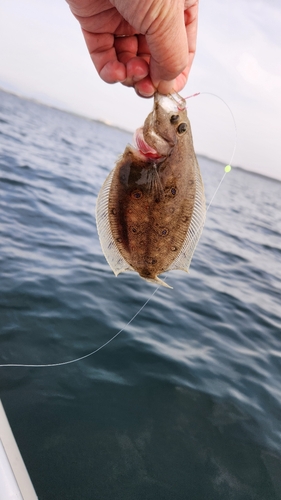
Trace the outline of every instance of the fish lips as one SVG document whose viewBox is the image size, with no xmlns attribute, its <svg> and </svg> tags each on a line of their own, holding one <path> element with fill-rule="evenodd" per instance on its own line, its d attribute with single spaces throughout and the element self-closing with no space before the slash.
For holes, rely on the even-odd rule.
<svg viewBox="0 0 281 500">
<path fill-rule="evenodd" d="M 154 136 L 150 138 L 154 139 L 152 142 L 158 145 L 157 149 L 151 146 L 144 138 L 143 127 L 139 127 L 135 132 L 134 135 L 134 142 L 135 146 L 145 157 L 157 160 L 158 159 L 163 159 L 170 155 L 175 144 L 167 141 L 165 138 L 158 136 L 153 130 L 146 136 L 149 140 L 150 136 Z"/>
</svg>

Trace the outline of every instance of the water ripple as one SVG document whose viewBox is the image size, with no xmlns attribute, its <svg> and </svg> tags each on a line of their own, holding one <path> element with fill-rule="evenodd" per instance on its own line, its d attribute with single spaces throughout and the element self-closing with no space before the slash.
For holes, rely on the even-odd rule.
<svg viewBox="0 0 281 500">
<path fill-rule="evenodd" d="M 235 169 L 226 178 L 209 211 L 205 227 L 188 275 L 180 272 L 167 273 L 167 282 L 173 286 L 173 290 L 160 289 L 130 325 L 126 325 L 154 291 L 154 287 L 130 273 L 115 278 L 104 259 L 97 236 L 94 214 L 96 198 L 103 181 L 130 138 L 129 134 L 80 117 L 1 93 L 0 116 L 1 139 L 0 162 L 0 261 L 1 273 L 0 294 L 1 326 L 0 330 L 1 362 L 51 363 L 70 360 L 93 351 L 122 329 L 123 333 L 96 355 L 80 363 L 48 371 L 1 369 L 2 394 L 10 409 L 13 420 L 41 492 L 50 491 L 44 473 L 37 474 L 37 464 L 45 462 L 51 466 L 66 449 L 71 454 L 72 433 L 87 447 L 82 420 L 86 419 L 90 436 L 98 436 L 90 423 L 98 428 L 113 455 L 116 443 L 111 436 L 111 429 L 116 429 L 119 447 L 115 457 L 126 456 L 135 461 L 137 471 L 147 467 L 147 479 L 140 479 L 142 496 L 128 485 L 128 495 L 122 489 L 119 498 L 175 498 L 179 500 L 194 498 L 274 499 L 279 485 L 274 472 L 280 465 L 281 364 L 280 265 L 281 239 L 281 186 L 279 182 Z M 212 196 L 224 169 L 216 161 L 200 158 L 208 201 Z M 185 479 L 185 460 L 178 453 L 197 464 L 195 477 L 205 477 L 208 486 L 191 490 Z M 158 465 L 163 459 L 170 472 L 165 496 L 158 495 L 166 480 L 161 466 L 158 473 L 150 471 L 149 456 L 155 456 Z M 63 424 L 57 435 L 57 423 L 48 427 L 47 415 L 53 404 L 56 417 L 61 413 Z M 34 434 L 34 442 L 20 417 L 23 411 L 31 428 L 45 421 L 47 426 Z M 251 480 L 244 477 L 238 457 L 240 453 L 249 465 Z M 118 470 L 113 468 L 111 493 L 96 498 L 111 498 L 118 482 Z M 106 446 L 96 438 L 103 451 L 97 455 L 102 464 Z M 150 485 L 151 497 L 142 490 L 144 483 Z M 95 463 L 96 475 L 103 474 L 101 464 Z M 92 449 L 88 449 L 83 465 L 92 457 Z M 66 439 L 67 424 L 74 430 Z M 257 479 L 255 471 L 263 471 L 262 479 Z M 175 465 L 167 462 L 171 451 Z M 36 457 L 37 448 L 45 460 Z M 32 415 L 41 415 L 36 423 Z M 70 489 L 66 498 L 74 498 Z M 55 498 L 50 493 L 43 498 Z M 61 466 L 59 476 L 65 474 Z"/>
</svg>

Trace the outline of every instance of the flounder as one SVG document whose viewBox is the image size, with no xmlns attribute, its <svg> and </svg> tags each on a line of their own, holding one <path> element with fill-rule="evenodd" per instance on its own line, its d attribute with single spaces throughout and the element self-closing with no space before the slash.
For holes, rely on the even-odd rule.
<svg viewBox="0 0 281 500">
<path fill-rule="evenodd" d="M 135 271 L 143 278 L 158 285 L 168 286 L 165 282 L 158 278 L 158 274 L 177 269 L 188 272 L 191 260 L 202 231 L 205 220 L 206 210 L 203 184 L 199 167 L 194 150 L 191 129 L 187 113 L 185 100 L 176 94 L 166 96 L 156 93 L 154 99 L 154 108 L 145 121 L 144 126 L 135 132 L 135 147 L 128 145 L 104 183 L 98 196 L 96 212 L 97 227 L 103 252 L 116 277 L 120 272 Z"/>
</svg>

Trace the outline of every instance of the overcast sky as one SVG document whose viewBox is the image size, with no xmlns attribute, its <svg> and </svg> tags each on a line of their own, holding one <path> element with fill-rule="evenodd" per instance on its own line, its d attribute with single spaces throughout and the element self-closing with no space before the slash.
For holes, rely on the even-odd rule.
<svg viewBox="0 0 281 500">
<path fill-rule="evenodd" d="M 280 145 L 281 141 L 281 9 L 280 0 L 200 0 L 198 47 L 188 83 L 181 94 L 185 97 L 196 92 L 208 93 L 189 100 L 188 105 L 196 151 L 219 160 L 226 164 L 230 161 L 235 143 L 235 129 L 231 114 L 222 101 L 209 94 L 216 94 L 228 104 L 235 118 L 237 129 L 237 146 L 233 164 L 263 174 L 281 179 Z M 133 91 L 118 84 L 110 86 L 99 79 L 88 55 L 78 23 L 71 14 L 65 0 L 0 0 L 0 87 L 92 118 L 100 119 L 132 131 L 141 125 L 152 107 L 153 101 L 139 98 Z"/>
</svg>

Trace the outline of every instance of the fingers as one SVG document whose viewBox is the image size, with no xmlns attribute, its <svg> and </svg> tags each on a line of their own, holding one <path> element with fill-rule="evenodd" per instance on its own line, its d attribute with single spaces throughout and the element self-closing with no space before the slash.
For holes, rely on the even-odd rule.
<svg viewBox="0 0 281 500">
<path fill-rule="evenodd" d="M 119 82 L 128 87 L 134 87 L 137 95 L 148 98 L 153 96 L 156 90 L 156 85 L 151 81 L 149 64 L 150 60 L 150 56 L 145 38 L 143 36 L 121 37 L 115 37 L 108 33 L 99 34 L 89 33 L 88 31 L 82 30 L 91 58 L 100 77 L 107 83 L 111 84 Z M 164 82 L 159 83 L 158 91 L 164 94 L 171 92 L 179 86 L 172 82 Z"/>
<path fill-rule="evenodd" d="M 67 0 L 75 16 L 80 22 L 87 46 L 94 64 L 101 78 L 108 83 L 120 82 L 124 85 L 134 87 L 138 95 L 149 98 L 157 90 L 161 93 L 166 94 L 175 91 L 180 91 L 186 83 L 195 52 L 196 42 L 198 7 L 198 0 L 151 0 L 151 9 L 142 9 L 139 0 L 105 0 Z"/>
<path fill-rule="evenodd" d="M 159 82 L 157 90 L 162 94 L 166 94 L 176 92 L 180 93 L 179 92 L 183 89 L 187 82 L 188 76 L 190 69 L 190 65 L 186 65 L 188 66 L 173 80 L 168 82 L 164 80 Z"/>
<path fill-rule="evenodd" d="M 157 88 L 161 80 L 169 82 L 173 81 L 186 67 L 188 62 L 188 46 L 183 17 L 177 18 L 177 19 L 176 27 L 173 26 L 165 28 L 159 34 L 159 31 L 147 35 L 147 39 L 151 54 L 150 68 L 151 72 L 151 78 Z"/>
<path fill-rule="evenodd" d="M 139 44 L 138 37 L 134 36 L 132 37 L 116 37 L 114 44 L 118 60 L 123 63 L 126 67 L 126 80 L 121 83 L 127 86 L 133 86 L 135 82 L 137 82 L 143 79 L 148 75 L 149 71 L 149 67 L 147 61 L 144 57 L 139 57 Z"/>
<path fill-rule="evenodd" d="M 101 78 L 107 83 L 123 82 L 126 78 L 126 69 L 124 64 L 118 61 L 114 45 L 114 36 L 108 33 L 98 34 L 87 32 L 89 31 L 82 30 L 90 55 L 93 62 Z"/>
<path fill-rule="evenodd" d="M 155 93 L 156 89 L 151 80 L 150 76 L 149 75 L 137 83 L 134 84 L 134 86 L 135 92 L 141 97 L 148 98 L 152 97 Z"/>
<path fill-rule="evenodd" d="M 129 86 L 133 86 L 137 94 L 142 97 L 148 98 L 153 96 L 156 90 L 151 80 L 150 75 L 150 70 L 149 66 L 150 60 L 150 54 L 146 39 L 144 35 L 139 35 L 135 37 L 137 40 L 137 44 L 136 48 L 137 56 L 128 61 L 127 66 L 127 78 L 130 78 L 130 82 Z M 121 82 L 124 84 L 126 82 Z"/>
<path fill-rule="evenodd" d="M 136 89 L 137 93 L 146 97 L 154 95 L 155 89 L 148 77 L 149 71 L 149 61 L 150 57 L 147 52 L 147 46 L 143 36 L 140 38 L 135 36 L 121 37 L 115 37 L 109 33 L 97 34 L 82 30 L 90 54 L 93 62 L 100 76 L 105 82 L 110 83 L 120 82 L 126 86 L 134 86 L 138 81 L 140 84 Z M 141 58 L 139 55 L 140 50 Z"/>
<path fill-rule="evenodd" d="M 158 91 L 165 94 L 171 92 L 173 89 L 178 91 L 182 89 L 186 83 L 195 53 L 196 45 L 197 27 L 198 5 L 197 0 L 189 0 L 186 10 L 183 10 L 184 6 L 181 2 L 173 2 L 168 14 L 160 24 L 152 24 L 147 34 L 147 41 L 151 54 L 150 69 L 151 79 Z"/>
<path fill-rule="evenodd" d="M 195 3 L 186 10 L 185 9 L 184 16 L 186 29 L 186 33 L 188 42 L 188 55 L 187 74 L 187 78 L 189 73 L 195 56 L 197 39 L 198 19 L 198 0 Z"/>
</svg>

